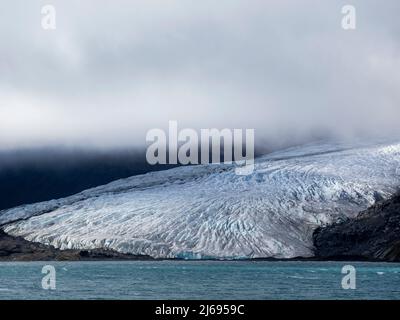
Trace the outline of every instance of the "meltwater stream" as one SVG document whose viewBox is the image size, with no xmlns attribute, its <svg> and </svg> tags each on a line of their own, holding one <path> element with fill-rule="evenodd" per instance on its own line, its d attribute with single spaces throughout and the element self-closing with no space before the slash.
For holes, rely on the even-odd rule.
<svg viewBox="0 0 400 320">
<path fill-rule="evenodd" d="M 328 262 L 277 262 L 255 261 L 150 261 L 108 262 L 101 261 L 97 262 L 0 262 L 0 299 L 400 299 L 400 264 L 388 263 Z M 56 290 L 42 290 L 42 269 L 43 265 L 54 265 L 56 272 Z M 343 276 L 342 267 L 350 264 L 356 268 L 356 290 L 344 290 L 341 284 Z"/>
</svg>

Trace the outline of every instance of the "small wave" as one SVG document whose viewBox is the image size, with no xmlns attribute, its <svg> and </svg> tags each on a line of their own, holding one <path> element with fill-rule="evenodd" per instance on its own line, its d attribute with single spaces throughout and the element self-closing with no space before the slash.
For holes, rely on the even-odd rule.
<svg viewBox="0 0 400 320">
<path fill-rule="evenodd" d="M 299 276 L 288 276 L 288 278 L 301 279 L 305 279 L 305 277 Z"/>
</svg>

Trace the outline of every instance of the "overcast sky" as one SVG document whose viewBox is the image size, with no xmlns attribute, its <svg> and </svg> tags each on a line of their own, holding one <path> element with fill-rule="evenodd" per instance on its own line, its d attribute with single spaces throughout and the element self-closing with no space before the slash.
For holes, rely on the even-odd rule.
<svg viewBox="0 0 400 320">
<path fill-rule="evenodd" d="M 301 137 L 321 132 L 350 137 L 359 135 L 397 134 L 400 130 L 400 2 L 396 0 L 352 1 L 357 10 L 357 30 L 346 31 L 341 28 L 342 8 L 346 1 L 277 0 L 273 1 L 239 0 L 143 0 L 139 1 L 67 0 L 16 0 L 10 1 L 0 0 L 0 148 L 14 148 L 56 145 L 103 146 L 144 146 L 147 129 L 168 126 L 168 120 L 178 120 L 179 127 L 208 128 L 256 128 L 256 138 L 270 142 Z M 41 28 L 41 6 L 53 3 L 57 14 L 57 30 L 48 31 Z"/>
</svg>

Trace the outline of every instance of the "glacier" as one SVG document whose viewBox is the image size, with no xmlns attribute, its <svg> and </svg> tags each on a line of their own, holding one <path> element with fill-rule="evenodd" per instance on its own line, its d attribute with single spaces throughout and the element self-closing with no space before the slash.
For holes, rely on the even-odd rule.
<svg viewBox="0 0 400 320">
<path fill-rule="evenodd" d="M 277 258 L 309 257 L 313 255 L 312 233 L 317 227 L 356 215 L 380 199 L 386 199 L 396 192 L 400 184 L 400 142 L 370 144 L 316 143 L 290 148 L 256 158 L 254 172 L 247 176 L 235 175 L 235 165 L 219 164 L 185 166 L 163 171 L 154 172 L 115 181 L 109 184 L 90 189 L 69 197 L 0 211 L 0 226 L 9 234 L 63 249 L 83 249 L 108 248 L 124 253 L 149 255 L 156 258 L 229 259 L 272 257 Z"/>
</svg>

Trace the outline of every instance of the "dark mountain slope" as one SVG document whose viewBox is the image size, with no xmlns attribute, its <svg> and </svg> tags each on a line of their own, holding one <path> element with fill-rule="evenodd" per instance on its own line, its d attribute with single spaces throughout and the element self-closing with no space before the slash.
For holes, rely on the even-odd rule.
<svg viewBox="0 0 400 320">
<path fill-rule="evenodd" d="M 315 253 L 318 258 L 337 260 L 373 260 L 400 261 L 400 192 L 390 199 L 376 204 L 365 211 L 360 213 L 357 218 L 348 220 L 332 225 L 319 228 L 314 232 L 314 239 Z"/>
<path fill-rule="evenodd" d="M 144 150 L 113 150 L 99 151 L 93 150 L 89 151 L 56 149 L 45 149 L 41 150 L 25 150 L 10 152 L 0 151 L 0 210 L 25 204 L 38 202 L 65 197 L 82 191 L 86 189 L 109 183 L 115 180 L 153 171 L 167 169 L 174 166 L 162 165 L 151 166 L 146 162 Z"/>
<path fill-rule="evenodd" d="M 7 234 L 2 230 L 0 230 L 0 261 L 42 261 L 65 260 L 144 260 L 148 260 L 152 257 L 142 255 L 123 254 L 112 250 L 101 249 L 85 250 L 59 250 L 53 247 L 34 242 L 30 242 L 20 237 L 14 237 Z"/>
</svg>

